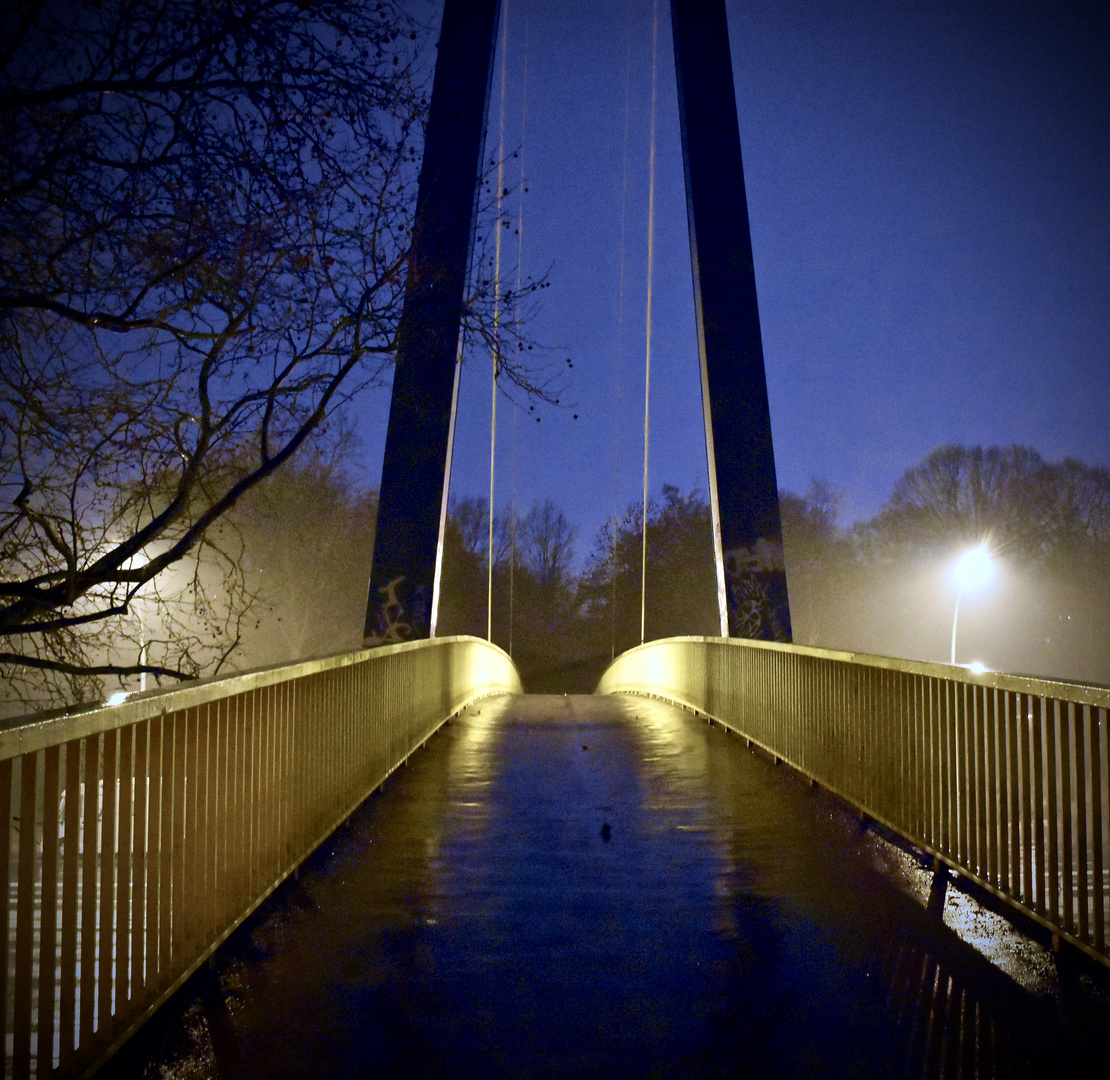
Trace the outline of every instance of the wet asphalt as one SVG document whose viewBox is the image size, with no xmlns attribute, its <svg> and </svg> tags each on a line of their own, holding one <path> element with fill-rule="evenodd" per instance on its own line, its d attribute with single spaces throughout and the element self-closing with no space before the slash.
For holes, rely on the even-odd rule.
<svg viewBox="0 0 1110 1080">
<path fill-rule="evenodd" d="M 645 699 L 534 695 L 484 700 L 445 727 L 237 931 L 221 951 L 102 1072 L 103 1077 L 245 1078 L 742 1077 L 1085 1076 L 1093 1057 L 1106 1053 L 1106 1002 L 1085 974 L 1068 981 L 1083 992 L 1069 995 L 1049 954 L 950 889 L 945 919 L 927 909 L 928 877 L 913 860 L 866 829 L 835 799 L 749 749 L 743 740 L 680 709 Z"/>
</svg>

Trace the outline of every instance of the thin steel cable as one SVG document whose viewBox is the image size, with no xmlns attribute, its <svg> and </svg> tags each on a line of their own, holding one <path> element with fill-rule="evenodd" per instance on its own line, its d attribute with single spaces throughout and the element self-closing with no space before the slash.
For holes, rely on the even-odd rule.
<svg viewBox="0 0 1110 1080">
<path fill-rule="evenodd" d="M 525 5 L 524 52 L 521 126 L 519 158 L 520 165 L 518 183 L 518 243 L 516 285 L 514 300 L 514 320 L 519 324 L 520 314 L 520 298 L 523 281 L 524 193 L 526 180 L 525 169 L 525 149 L 527 125 L 530 27 L 530 0 Z M 513 420 L 512 487 L 510 509 L 510 538 L 509 617 L 508 651 L 511 658 L 513 654 L 515 611 L 515 576 L 517 516 L 516 512 L 518 427 L 519 409 L 513 409 Z"/>
<path fill-rule="evenodd" d="M 495 454 L 496 444 L 497 398 L 501 343 L 500 333 L 501 296 L 500 292 L 505 149 L 504 145 L 506 89 L 507 45 L 509 14 L 509 1 L 505 0 L 503 6 L 500 48 L 500 104 L 497 179 L 493 330 L 489 471 L 487 577 L 487 640 L 492 641 L 492 617 L 494 558 Z"/>
<path fill-rule="evenodd" d="M 648 509 L 650 372 L 651 363 L 654 248 L 654 218 L 656 159 L 656 127 L 658 24 L 659 20 L 658 0 L 653 2 L 652 81 L 650 131 L 647 289 L 645 346 L 644 430 L 642 513 L 641 594 L 641 614 L 640 637 L 641 644 L 645 641 L 646 608 L 647 520 Z"/>
<path fill-rule="evenodd" d="M 629 158 L 631 65 L 632 59 L 632 0 L 628 0 L 626 26 L 626 58 L 622 168 L 620 266 L 618 323 L 618 346 L 616 386 L 616 433 L 614 480 L 614 494 L 610 562 L 610 598 L 611 660 L 615 658 L 616 650 L 618 542 L 620 517 L 621 416 L 624 352 L 627 209 Z"/>
</svg>

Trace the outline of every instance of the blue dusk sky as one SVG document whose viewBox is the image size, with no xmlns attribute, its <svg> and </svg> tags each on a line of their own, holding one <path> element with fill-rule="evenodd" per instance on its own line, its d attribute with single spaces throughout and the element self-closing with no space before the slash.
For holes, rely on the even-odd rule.
<svg viewBox="0 0 1110 1080">
<path fill-rule="evenodd" d="M 738 0 L 727 7 L 779 485 L 801 493 L 817 477 L 842 494 L 840 521 L 846 525 L 877 512 L 901 474 L 941 444 L 1028 444 L 1053 461 L 1069 456 L 1110 465 L 1110 23 L 1101 5 L 888 0 Z M 550 496 L 578 526 L 580 559 L 615 506 L 639 500 L 642 476 L 653 17 L 653 0 L 506 0 L 505 95 L 495 70 L 486 160 L 495 155 L 503 104 L 511 186 L 523 161 L 523 268 L 550 281 L 530 330 L 565 383 L 560 406 L 515 410 L 502 396 L 498 408 L 496 509 Z M 669 4 L 658 0 L 649 485 L 706 490 L 706 468 Z M 462 372 L 451 494 L 484 496 L 488 490 L 490 383 L 489 359 L 476 358 Z M 384 394 L 366 405 L 367 468 L 380 468 L 380 439 L 388 404 Z"/>
</svg>

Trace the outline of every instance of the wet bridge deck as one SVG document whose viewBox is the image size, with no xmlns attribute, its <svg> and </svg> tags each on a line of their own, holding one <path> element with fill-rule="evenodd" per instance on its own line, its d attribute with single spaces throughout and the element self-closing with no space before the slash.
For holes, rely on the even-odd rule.
<svg viewBox="0 0 1110 1080">
<path fill-rule="evenodd" d="M 116 1076 L 339 1077 L 429 1077 L 1053 1075 L 1067 1058 L 1092 1049 L 1062 1015 L 1056 973 L 1046 953 L 949 891 L 948 921 L 965 920 L 964 939 L 926 909 L 927 875 L 845 813 L 831 798 L 747 749 L 743 741 L 675 707 L 639 699 L 528 696 L 486 700 L 445 728 L 231 939 L 228 946 L 105 1071 Z"/>
</svg>

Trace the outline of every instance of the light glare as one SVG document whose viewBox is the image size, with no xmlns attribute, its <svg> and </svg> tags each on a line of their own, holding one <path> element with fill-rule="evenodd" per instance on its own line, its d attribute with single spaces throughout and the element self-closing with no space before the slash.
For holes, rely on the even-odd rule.
<svg viewBox="0 0 1110 1080">
<path fill-rule="evenodd" d="M 993 579 L 996 569 L 995 561 L 985 545 L 979 545 L 964 552 L 957 560 L 954 567 L 954 575 L 958 589 L 962 592 L 966 590 L 973 590 L 984 587 Z"/>
</svg>

